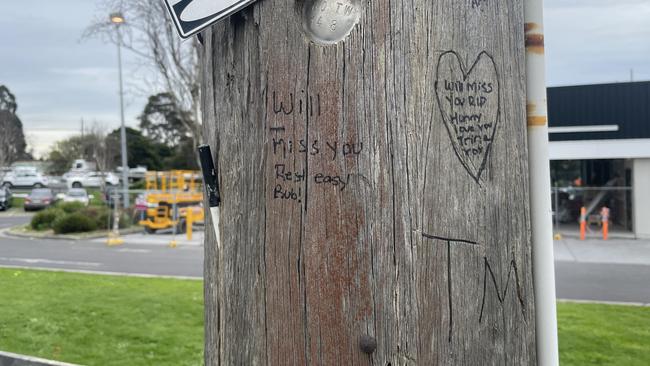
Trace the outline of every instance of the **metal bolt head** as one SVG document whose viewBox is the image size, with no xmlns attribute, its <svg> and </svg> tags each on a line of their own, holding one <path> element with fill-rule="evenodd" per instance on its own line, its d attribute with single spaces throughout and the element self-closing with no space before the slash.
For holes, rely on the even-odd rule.
<svg viewBox="0 0 650 366">
<path fill-rule="evenodd" d="M 362 8 L 361 0 L 340 0 L 336 1 L 324 0 L 305 0 L 303 7 L 303 27 L 307 34 L 314 42 L 322 44 L 334 44 L 346 38 L 359 21 Z"/>
<path fill-rule="evenodd" d="M 363 352 L 367 354 L 371 354 L 372 353 L 376 350 L 377 346 L 377 342 L 375 338 L 369 335 L 362 335 L 360 339 L 360 347 Z"/>
</svg>

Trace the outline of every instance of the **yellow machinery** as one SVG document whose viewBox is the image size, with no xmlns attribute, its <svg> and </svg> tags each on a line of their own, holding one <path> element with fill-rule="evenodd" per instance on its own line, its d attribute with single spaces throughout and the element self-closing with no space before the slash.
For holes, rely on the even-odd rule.
<svg viewBox="0 0 650 366">
<path fill-rule="evenodd" d="M 188 210 L 191 210 L 189 222 L 204 221 L 204 211 L 202 207 L 203 197 L 200 174 L 196 171 L 175 170 L 164 172 L 147 172 L 145 177 L 146 187 L 145 199 L 147 204 L 146 216 L 144 220 L 139 221 L 139 225 L 144 226 L 146 233 L 154 233 L 158 230 L 176 227 L 177 233 L 183 233 L 187 230 L 188 218 Z"/>
</svg>

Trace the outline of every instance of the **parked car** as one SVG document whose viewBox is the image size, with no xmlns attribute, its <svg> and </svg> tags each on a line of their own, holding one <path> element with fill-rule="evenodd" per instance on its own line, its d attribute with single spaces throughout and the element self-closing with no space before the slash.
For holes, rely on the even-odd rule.
<svg viewBox="0 0 650 366">
<path fill-rule="evenodd" d="M 37 188 L 32 190 L 30 194 L 25 198 L 24 203 L 24 207 L 25 211 L 28 211 L 46 208 L 54 204 L 55 202 L 55 197 L 52 190 L 48 188 Z"/>
<path fill-rule="evenodd" d="M 96 168 L 96 163 L 87 161 L 83 159 L 76 159 L 73 163 L 70 172 L 88 172 L 95 171 L 97 167 Z"/>
<path fill-rule="evenodd" d="M 133 168 L 129 168 L 129 172 L 127 172 L 131 175 L 140 176 L 144 176 L 147 172 L 148 170 L 146 166 L 138 165 L 137 167 Z M 120 175 L 122 171 L 123 170 L 121 166 L 117 166 L 116 170 Z"/>
<path fill-rule="evenodd" d="M 38 188 L 47 187 L 49 182 L 47 177 L 46 177 L 41 173 L 37 171 L 33 170 L 18 170 L 9 172 L 3 177 L 1 185 L 5 187 Z"/>
<path fill-rule="evenodd" d="M 11 207 L 12 203 L 12 200 L 13 196 L 11 191 L 9 188 L 0 186 L 0 211 L 2 211 L 6 210 Z"/>
<path fill-rule="evenodd" d="M 63 199 L 63 202 L 80 202 L 86 206 L 89 204 L 90 198 L 85 189 L 81 188 L 71 188 L 73 189 L 69 189 Z"/>
<path fill-rule="evenodd" d="M 64 177 L 68 187 L 76 188 L 89 187 L 95 187 L 97 188 L 105 186 L 115 186 L 119 185 L 120 181 L 118 176 L 113 173 L 109 172 L 105 173 L 101 172 L 89 172 L 84 174 L 70 174 Z"/>
</svg>

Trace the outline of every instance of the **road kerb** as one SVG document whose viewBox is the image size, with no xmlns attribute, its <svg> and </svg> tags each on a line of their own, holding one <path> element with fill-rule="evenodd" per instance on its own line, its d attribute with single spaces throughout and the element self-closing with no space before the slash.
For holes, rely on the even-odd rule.
<svg viewBox="0 0 650 366">
<path fill-rule="evenodd" d="M 650 307 L 650 303 L 630 302 L 605 301 L 593 300 L 588 300 L 566 299 L 557 299 L 558 302 L 565 303 L 588 304 L 614 305 L 619 306 L 624 306 L 645 307 Z"/>
</svg>

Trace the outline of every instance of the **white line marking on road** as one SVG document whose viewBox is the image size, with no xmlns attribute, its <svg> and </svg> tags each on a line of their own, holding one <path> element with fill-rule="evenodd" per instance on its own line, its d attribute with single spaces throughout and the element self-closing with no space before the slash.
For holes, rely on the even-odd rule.
<svg viewBox="0 0 650 366">
<path fill-rule="evenodd" d="M 144 249 L 135 249 L 124 248 L 116 250 L 119 252 L 134 253 L 150 253 L 151 251 L 152 250 Z"/>
<path fill-rule="evenodd" d="M 67 265 L 72 265 L 88 267 L 98 267 L 102 265 L 101 263 L 89 262 L 66 261 L 52 260 L 37 258 L 18 258 L 0 257 L 0 261 L 18 262 L 30 264 L 44 264 Z"/>
</svg>

